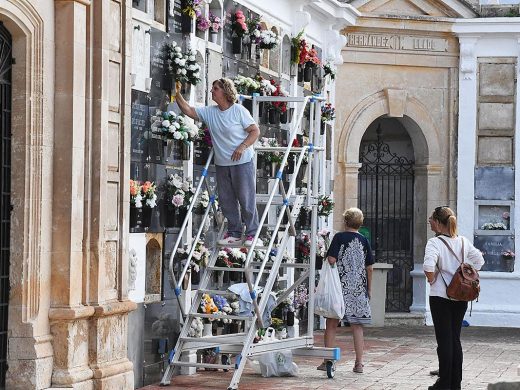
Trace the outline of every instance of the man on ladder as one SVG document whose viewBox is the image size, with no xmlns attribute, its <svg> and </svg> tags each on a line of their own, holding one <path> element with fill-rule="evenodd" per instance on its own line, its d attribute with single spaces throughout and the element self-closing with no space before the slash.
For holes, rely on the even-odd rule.
<svg viewBox="0 0 520 390">
<path fill-rule="evenodd" d="M 237 99 L 237 92 L 232 81 L 224 77 L 213 82 L 211 91 L 213 99 L 218 105 L 195 108 L 189 105 L 180 93 L 181 85 L 178 81 L 176 87 L 176 100 L 180 109 L 184 114 L 197 121 L 204 121 L 208 126 L 212 139 L 215 156 L 216 175 L 220 206 L 228 222 L 227 231 L 223 238 L 217 242 L 221 245 L 245 244 L 250 247 L 259 225 L 258 215 L 256 205 L 256 178 L 253 160 L 254 154 L 253 146 L 260 134 L 260 130 L 249 112 L 241 105 L 235 103 Z M 245 226 L 245 240 L 242 240 L 243 227 L 242 222 Z M 258 238 L 257 245 L 262 247 L 262 243 Z"/>
</svg>

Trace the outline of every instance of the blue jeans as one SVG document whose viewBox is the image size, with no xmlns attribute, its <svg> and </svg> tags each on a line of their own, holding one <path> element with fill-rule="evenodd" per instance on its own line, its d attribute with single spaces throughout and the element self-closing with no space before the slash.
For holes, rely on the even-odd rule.
<svg viewBox="0 0 520 390">
<path fill-rule="evenodd" d="M 256 205 L 256 175 L 252 159 L 250 162 L 238 165 L 228 166 L 216 166 L 216 173 L 218 194 L 218 198 L 222 211 L 228 222 L 228 232 L 232 237 L 241 238 L 243 230 L 242 222 L 245 226 L 245 232 L 246 236 L 255 234 L 259 225 L 258 215 Z"/>
</svg>

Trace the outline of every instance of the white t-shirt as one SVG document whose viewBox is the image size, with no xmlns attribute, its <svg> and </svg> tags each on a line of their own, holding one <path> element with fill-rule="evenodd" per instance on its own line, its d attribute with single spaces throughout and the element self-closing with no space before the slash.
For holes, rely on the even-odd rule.
<svg viewBox="0 0 520 390">
<path fill-rule="evenodd" d="M 215 155 L 215 164 L 221 166 L 228 166 L 244 164 L 250 162 L 254 155 L 254 151 L 251 145 L 244 152 L 240 160 L 232 162 L 231 157 L 236 149 L 246 138 L 248 134 L 245 129 L 254 124 L 255 122 L 248 110 L 241 105 L 234 104 L 222 112 L 216 105 L 196 108 L 196 112 L 199 119 L 207 124 L 212 138 L 213 148 Z"/>
<path fill-rule="evenodd" d="M 436 279 L 430 287 L 430 296 L 435 296 L 447 298 L 446 291 L 447 285 L 449 285 L 452 279 L 454 274 L 460 265 L 460 261 L 453 255 L 442 241 L 437 236 L 428 240 L 425 251 L 423 270 L 427 272 L 434 272 L 436 275 Z M 448 243 L 459 258 L 461 258 L 462 240 L 464 240 L 464 262 L 471 264 L 475 269 L 480 270 L 484 262 L 482 254 L 467 238 L 461 236 L 453 237 L 441 236 Z M 440 269 L 442 273 L 442 277 L 438 273 Z"/>
</svg>

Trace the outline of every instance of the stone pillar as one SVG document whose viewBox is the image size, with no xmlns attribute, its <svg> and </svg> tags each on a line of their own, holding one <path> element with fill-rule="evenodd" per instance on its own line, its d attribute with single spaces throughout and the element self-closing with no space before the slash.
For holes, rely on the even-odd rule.
<svg viewBox="0 0 520 390">
<path fill-rule="evenodd" d="M 87 229 L 86 268 L 88 265 L 88 299 L 95 309 L 89 328 L 90 350 L 90 366 L 93 371 L 95 389 L 133 389 L 134 379 L 132 364 L 127 357 L 127 334 L 128 312 L 135 309 L 136 304 L 128 300 L 127 284 L 128 266 L 128 227 L 129 193 L 130 111 L 131 88 L 129 77 L 125 76 L 130 73 L 131 10 L 132 2 L 125 0 L 97 0 L 92 3 L 90 15 L 92 30 L 89 45 L 92 63 L 89 72 L 91 87 L 91 132 L 89 136 L 88 187 L 89 201 L 86 207 L 89 215 L 85 223 Z"/>
<path fill-rule="evenodd" d="M 413 301 L 409 311 L 423 313 L 427 311 L 429 290 L 429 286 L 426 282 L 422 267 L 425 246 L 428 238 L 434 236 L 429 228 L 428 217 L 432 210 L 439 205 L 447 205 L 447 194 L 443 193 L 442 188 L 446 188 L 442 184 L 442 166 L 438 165 L 416 165 L 414 168 L 415 177 L 414 194 L 414 235 L 413 237 L 414 269 L 410 272 L 413 279 Z"/>
<path fill-rule="evenodd" d="M 85 304 L 83 253 L 84 227 L 84 190 L 85 168 L 86 101 L 87 25 L 88 1 L 65 1 L 55 1 L 56 34 L 55 55 L 56 71 L 54 104 L 55 108 L 53 183 L 54 187 L 53 202 L 53 235 L 51 308 L 49 312 L 54 351 L 54 368 L 52 378 L 52 387 L 92 388 L 92 371 L 89 367 L 88 348 L 88 317 L 94 313 L 94 309 Z"/>
<path fill-rule="evenodd" d="M 345 209 L 349 207 L 357 207 L 358 203 L 358 176 L 361 165 L 360 163 L 343 163 L 341 166 L 341 171 L 339 174 L 339 181 L 337 184 L 337 189 L 342 188 L 343 193 L 339 192 L 335 197 L 334 229 L 339 230 L 343 230 L 344 226 L 342 214 Z"/>
</svg>

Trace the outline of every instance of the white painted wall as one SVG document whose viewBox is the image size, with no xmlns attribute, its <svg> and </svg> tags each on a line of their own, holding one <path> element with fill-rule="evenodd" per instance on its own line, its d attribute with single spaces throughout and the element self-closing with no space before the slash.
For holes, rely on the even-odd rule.
<svg viewBox="0 0 520 390">
<path fill-rule="evenodd" d="M 475 205 L 474 196 L 474 172 L 476 161 L 477 75 L 477 57 L 517 57 L 520 63 L 520 18 L 487 18 L 485 19 L 459 20 L 452 29 L 459 37 L 461 48 L 461 57 L 459 79 L 458 161 L 457 210 L 460 234 L 472 239 L 474 234 Z M 514 273 L 492 272 L 481 272 L 481 294 L 478 302 L 474 303 L 472 316 L 466 315 L 466 320 L 472 325 L 510 327 L 520 327 L 520 303 L 514 292 L 520 291 L 520 264 L 517 257 Z M 520 157 L 518 152 L 520 148 L 520 106 L 517 100 L 516 109 L 515 154 L 515 167 L 520 167 Z M 520 171 L 515 169 L 515 198 L 520 200 Z M 516 251 L 520 250 L 520 237 L 516 232 L 518 224 L 514 224 Z M 519 222 L 520 210 L 515 206 L 514 213 L 514 220 Z M 517 83 L 517 98 L 520 94 L 519 83 Z M 431 316 L 427 312 L 427 318 L 431 324 Z"/>
</svg>

